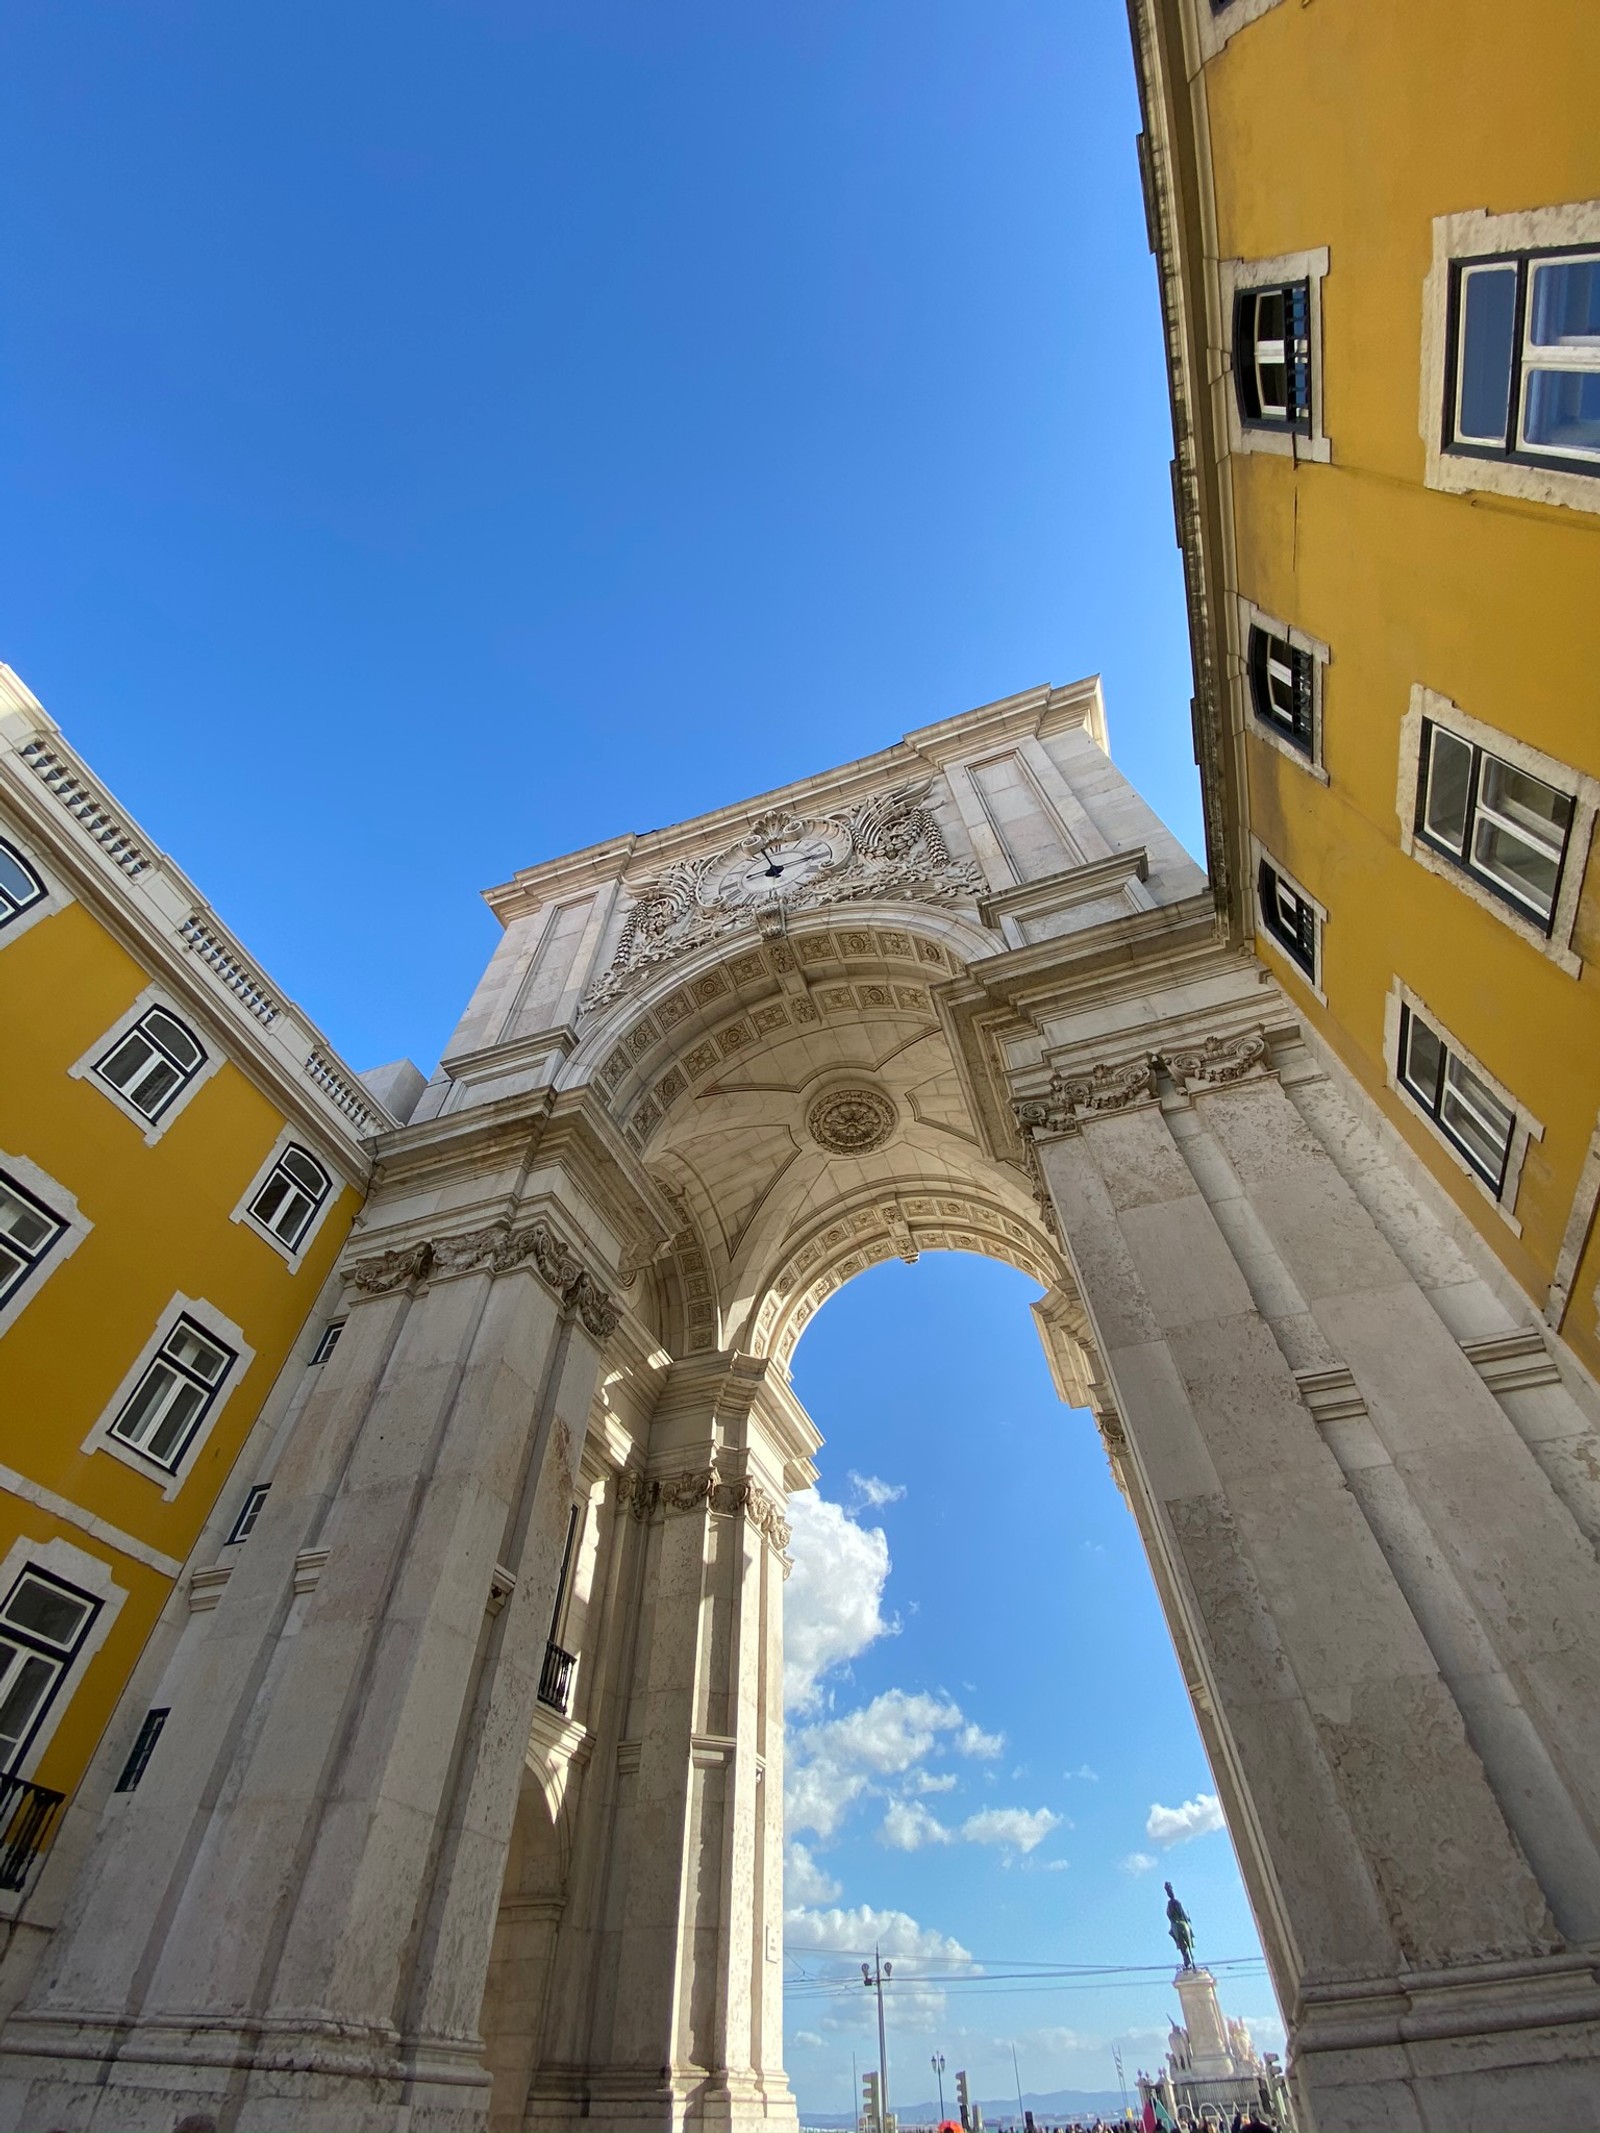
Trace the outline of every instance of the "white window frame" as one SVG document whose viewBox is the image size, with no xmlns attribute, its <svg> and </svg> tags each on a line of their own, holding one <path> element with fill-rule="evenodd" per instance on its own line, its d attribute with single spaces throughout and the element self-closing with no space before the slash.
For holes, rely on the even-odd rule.
<svg viewBox="0 0 1600 2133">
<path fill-rule="evenodd" d="M 1287 972 L 1325 1008 L 1327 1001 L 1324 989 L 1324 936 L 1328 921 L 1327 909 L 1259 839 L 1251 835 L 1251 892 L 1256 938 L 1277 957 Z M 1263 862 L 1273 869 L 1287 887 L 1307 904 L 1315 915 L 1315 940 L 1314 971 L 1310 975 L 1268 927 L 1260 907 L 1260 868 Z"/>
<path fill-rule="evenodd" d="M 224 1546 L 242 1546 L 253 1533 L 270 1490 L 271 1482 L 251 1484 L 227 1534 Z"/>
<path fill-rule="evenodd" d="M 30 931 L 34 925 L 63 908 L 74 900 L 47 863 L 39 854 L 33 839 L 4 816 L 0 816 L 0 839 L 15 849 L 18 855 L 43 884 L 45 895 L 17 912 L 0 927 L 0 952 Z"/>
<path fill-rule="evenodd" d="M 307 1367 L 318 1366 L 330 1359 L 348 1322 L 347 1315 L 329 1320 L 324 1326 L 318 1336 Z"/>
<path fill-rule="evenodd" d="M 303 1129 L 285 1124 L 230 1215 L 230 1220 L 246 1228 L 253 1235 L 266 1243 L 284 1259 L 291 1273 L 297 1272 L 331 1212 L 345 1190 L 346 1181 L 321 1148 L 317 1147 Z M 298 1243 L 292 1248 L 252 1214 L 252 1204 L 273 1173 L 283 1152 L 296 1146 L 312 1157 L 329 1176 L 330 1186 Z"/>
<path fill-rule="evenodd" d="M 1523 1226 L 1514 1211 L 1527 1147 L 1544 1138 L 1544 1126 L 1467 1047 L 1461 1044 L 1447 1023 L 1418 995 L 1396 975 L 1385 1003 L 1384 1054 L 1386 1082 L 1410 1119 L 1420 1124 L 1452 1163 L 1520 1238 Z M 1399 1076 L 1399 1042 L 1403 1007 L 1426 1022 L 1447 1048 L 1486 1085 L 1495 1098 L 1513 1115 L 1514 1122 L 1504 1178 L 1498 1195 Z"/>
<path fill-rule="evenodd" d="M 1451 700 L 1419 683 L 1412 686 L 1408 708 L 1402 720 L 1396 803 L 1402 851 L 1429 871 L 1450 883 L 1573 977 L 1581 976 L 1585 964 L 1572 946 L 1600 799 L 1600 782 L 1467 713 Z M 1424 724 L 1430 721 L 1569 796 L 1575 804 L 1557 897 L 1548 933 L 1534 919 L 1415 832 Z"/>
<path fill-rule="evenodd" d="M 1217 268 L 1220 308 L 1221 366 L 1216 388 L 1224 393 L 1229 449 L 1234 455 L 1268 453 L 1303 462 L 1330 463 L 1332 447 L 1324 426 L 1323 325 L 1322 282 L 1329 270 L 1330 251 L 1326 247 L 1259 260 L 1222 259 Z M 1246 291 L 1304 280 L 1309 284 L 1309 336 L 1311 379 L 1310 435 L 1288 429 L 1246 423 L 1241 414 L 1235 376 L 1233 339 L 1237 297 Z"/>
<path fill-rule="evenodd" d="M 71 1077 L 88 1083 L 140 1129 L 146 1145 L 156 1145 L 203 1087 L 224 1066 L 225 1054 L 213 1032 L 188 1008 L 162 988 L 153 985 L 145 989 L 119 1019 L 67 1070 Z M 132 1103 L 126 1095 L 97 1071 L 99 1065 L 152 1007 L 162 1009 L 191 1030 L 206 1056 L 155 1120 Z"/>
<path fill-rule="evenodd" d="M 38 1296 L 46 1282 L 77 1249 L 95 1226 L 80 1210 L 75 1196 L 30 1159 L 0 1149 L 0 1171 L 14 1178 L 18 1186 L 43 1205 L 64 1225 L 63 1231 L 10 1296 L 0 1303 L 0 1337 L 6 1332 L 25 1308 Z"/>
<path fill-rule="evenodd" d="M 91 1662 L 104 1643 L 129 1592 L 116 1581 L 109 1563 L 59 1538 L 40 1541 L 23 1537 L 14 1542 L 0 1564 L 0 1598 L 9 1593 L 23 1571 L 34 1567 L 88 1594 L 100 1602 L 98 1614 L 59 1680 L 32 1739 L 11 1774 L 30 1782 Z"/>
<path fill-rule="evenodd" d="M 1445 448 L 1446 359 L 1450 338 L 1451 267 L 1456 263 L 1499 254 L 1600 245 L 1600 203 L 1600 199 L 1497 215 L 1478 210 L 1434 217 L 1432 263 L 1424 285 L 1422 313 L 1420 431 L 1426 449 L 1425 486 L 1455 494 L 1492 493 L 1589 512 L 1600 512 L 1600 466 L 1594 474 L 1571 472 L 1523 460 L 1452 452 Z"/>
<path fill-rule="evenodd" d="M 240 1383 L 245 1379 L 256 1355 L 240 1328 L 207 1301 L 176 1294 L 164 1309 L 150 1337 L 80 1447 L 85 1454 L 109 1453 L 157 1487 L 165 1500 L 172 1501 L 181 1491 Z M 174 1470 L 168 1471 L 113 1433 L 113 1425 L 176 1325 L 181 1317 L 189 1317 L 198 1327 L 235 1352 L 236 1361 L 223 1378 Z"/>
<path fill-rule="evenodd" d="M 1275 749 L 1325 786 L 1330 780 L 1324 761 L 1324 714 L 1325 672 L 1333 656 L 1328 646 L 1308 633 L 1273 616 L 1241 595 L 1237 597 L 1238 635 L 1235 663 L 1244 730 Z M 1307 654 L 1312 662 L 1312 746 L 1309 754 L 1256 712 L 1249 663 L 1251 629 L 1260 628 L 1288 642 L 1295 649 Z"/>
<path fill-rule="evenodd" d="M 1195 44 L 1202 62 L 1215 58 L 1238 32 L 1281 4 L 1283 0 L 1229 0 L 1226 6 L 1214 10 L 1210 0 L 1191 0 L 1190 12 Z"/>
</svg>

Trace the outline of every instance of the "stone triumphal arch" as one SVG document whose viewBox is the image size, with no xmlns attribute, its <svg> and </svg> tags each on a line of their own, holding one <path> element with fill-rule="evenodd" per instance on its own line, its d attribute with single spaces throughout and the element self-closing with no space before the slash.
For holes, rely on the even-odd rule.
<svg viewBox="0 0 1600 2133">
<path fill-rule="evenodd" d="M 794 1342 L 830 1291 L 871 1262 L 949 1247 L 1002 1256 L 1045 1286 L 1037 1317 L 1064 1398 L 1092 1409 L 1147 1546 L 1286 2011 L 1300 2092 L 1322 2128 L 1590 2125 L 1600 2008 L 1597 1452 L 1589 1389 L 1246 950 L 1222 935 L 1202 876 L 1110 764 L 1095 683 L 1010 698 L 756 803 L 533 867 L 490 895 L 504 935 L 416 1117 L 382 1143 L 374 1193 L 343 1265 L 338 1346 L 280 1391 L 152 1649 L 50 1872 L 76 1885 L 2 2042 L 0 2126 L 386 2129 L 793 2126 L 781 2042 L 781 1662 L 786 1496 L 809 1481 L 819 1437 L 787 1378 Z M 138 1790 L 111 1785 L 146 1708 L 172 1713 Z M 245 1489 L 271 1484 L 247 1542 L 226 1539 Z"/>
</svg>

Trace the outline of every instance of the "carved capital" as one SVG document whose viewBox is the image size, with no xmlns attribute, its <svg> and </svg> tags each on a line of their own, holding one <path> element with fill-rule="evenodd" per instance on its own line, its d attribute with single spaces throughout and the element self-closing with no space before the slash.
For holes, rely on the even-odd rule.
<svg viewBox="0 0 1600 2133">
<path fill-rule="evenodd" d="M 381 1294 L 443 1274 L 484 1270 L 499 1273 L 529 1262 L 566 1306 L 575 1310 L 588 1330 L 598 1338 L 607 1339 L 621 1321 L 622 1307 L 597 1284 L 568 1245 L 541 1219 L 513 1231 L 504 1222 L 420 1242 L 351 1265 L 345 1277 L 364 1294 Z"/>
<path fill-rule="evenodd" d="M 412 1246 L 389 1251 L 368 1260 L 358 1262 L 347 1270 L 347 1278 L 358 1290 L 371 1295 L 383 1294 L 425 1279 L 433 1263 L 433 1247 L 425 1241 Z"/>
<path fill-rule="evenodd" d="M 1013 1108 L 1024 1135 L 1075 1133 L 1084 1119 L 1120 1111 L 1155 1098 L 1154 1056 L 1142 1053 L 1126 1061 L 1097 1063 L 1085 1074 L 1069 1075 L 1055 1072 L 1045 1094 L 1014 1101 Z"/>
<path fill-rule="evenodd" d="M 791 1535 L 791 1529 L 775 1500 L 755 1482 L 748 1479 L 737 1482 L 718 1482 L 712 1497 L 712 1511 L 725 1515 L 743 1514 L 762 1536 L 781 1554 L 787 1549 Z"/>
<path fill-rule="evenodd" d="M 1162 1054 L 1165 1065 L 1178 1085 L 1188 1091 L 1222 1086 L 1270 1072 L 1269 1049 L 1264 1034 L 1258 1029 L 1229 1037 L 1210 1035 L 1198 1046 Z"/>
<path fill-rule="evenodd" d="M 792 1533 L 777 1501 L 757 1483 L 749 1479 L 731 1481 L 720 1479 L 714 1467 L 706 1466 L 651 1479 L 638 1469 L 626 1469 L 618 1476 L 616 1494 L 617 1508 L 630 1510 L 637 1521 L 644 1521 L 655 1511 L 684 1512 L 704 1509 L 718 1516 L 744 1515 L 781 1556 L 788 1545 Z"/>
</svg>

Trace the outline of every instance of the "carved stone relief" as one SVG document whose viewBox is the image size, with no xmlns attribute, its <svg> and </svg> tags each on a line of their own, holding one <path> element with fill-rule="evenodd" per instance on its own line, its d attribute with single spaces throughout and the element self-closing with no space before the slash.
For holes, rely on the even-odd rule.
<svg viewBox="0 0 1600 2133">
<path fill-rule="evenodd" d="M 618 1475 L 616 1497 L 618 1508 L 630 1510 L 637 1521 L 646 1521 L 657 1508 L 665 1512 L 685 1512 L 703 1508 L 722 1516 L 743 1515 L 780 1555 L 786 1550 L 792 1533 L 777 1501 L 754 1480 L 725 1481 L 709 1466 L 651 1479 L 638 1469 L 625 1469 Z"/>
<path fill-rule="evenodd" d="M 932 780 L 883 792 L 847 810 L 810 817 L 775 808 L 757 816 L 741 839 L 700 860 L 675 862 L 642 889 L 624 926 L 612 964 L 585 996 L 580 1011 L 589 1012 L 623 995 L 641 974 L 756 918 L 763 934 L 780 935 L 787 914 L 866 897 L 946 902 L 981 896 L 987 885 L 975 865 L 953 861 L 928 800 Z"/>
<path fill-rule="evenodd" d="M 895 1104 L 885 1092 L 866 1086 L 842 1086 L 828 1090 L 813 1102 L 806 1114 L 806 1127 L 815 1143 L 827 1152 L 854 1157 L 882 1148 L 894 1132 L 899 1117 Z"/>
<path fill-rule="evenodd" d="M 1083 1119 L 1126 1109 L 1157 1097 L 1156 1069 L 1163 1066 L 1185 1093 L 1229 1084 L 1270 1069 L 1269 1045 L 1260 1029 L 1228 1036 L 1212 1035 L 1186 1049 L 1139 1055 L 1127 1061 L 1098 1063 L 1085 1075 L 1054 1074 L 1044 1095 L 1015 1100 L 1012 1105 L 1025 1141 L 1035 1133 L 1061 1134 L 1075 1132 Z"/>
<path fill-rule="evenodd" d="M 537 1272 L 597 1339 L 608 1339 L 623 1317 L 621 1305 L 599 1286 L 568 1246 L 545 1221 L 540 1220 L 516 1229 L 504 1223 L 424 1241 L 357 1262 L 347 1269 L 345 1278 L 363 1294 L 378 1295 L 419 1283 L 434 1275 L 482 1269 L 497 1273 L 531 1262 Z"/>
</svg>

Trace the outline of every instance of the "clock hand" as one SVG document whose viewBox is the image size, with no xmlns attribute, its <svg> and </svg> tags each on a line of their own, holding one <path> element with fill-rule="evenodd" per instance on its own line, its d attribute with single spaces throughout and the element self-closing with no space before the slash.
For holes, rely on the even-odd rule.
<svg viewBox="0 0 1600 2133">
<path fill-rule="evenodd" d="M 768 862 L 765 873 L 768 878 L 776 879 L 782 876 L 783 868 L 782 864 L 773 861 L 770 849 L 763 847 L 759 849 L 759 856 L 764 857 Z"/>
</svg>

